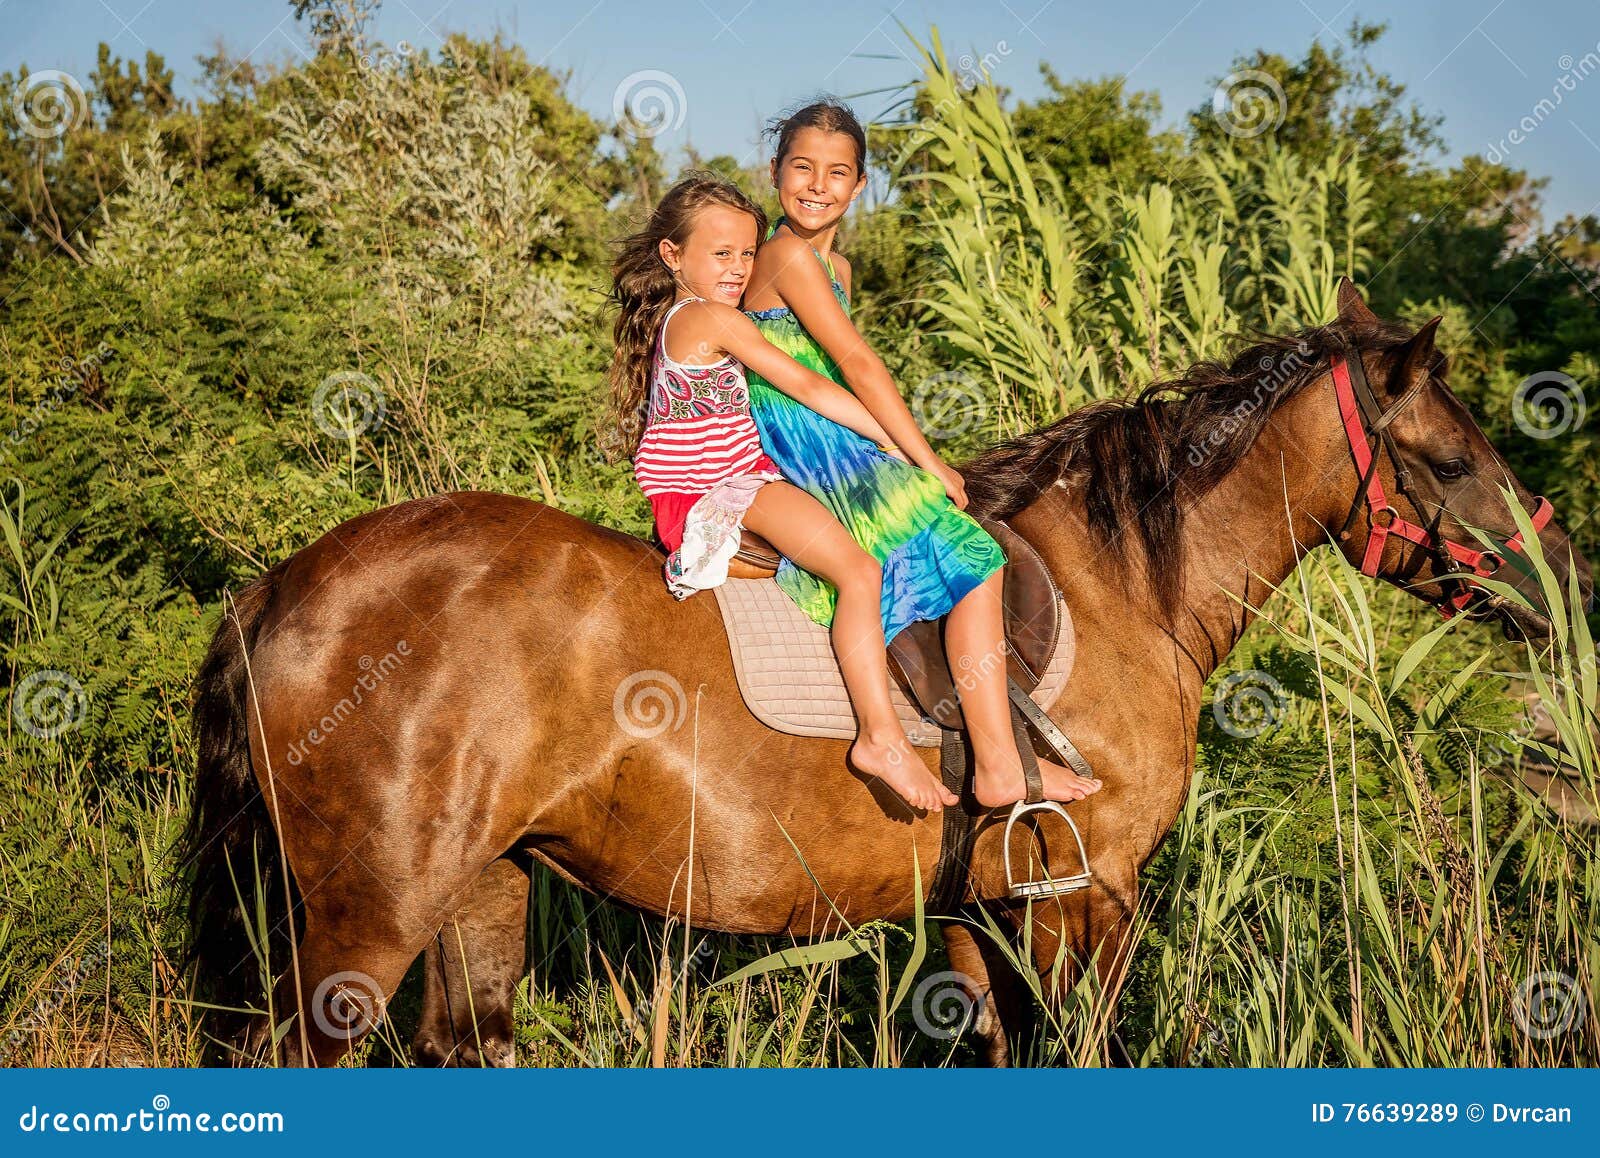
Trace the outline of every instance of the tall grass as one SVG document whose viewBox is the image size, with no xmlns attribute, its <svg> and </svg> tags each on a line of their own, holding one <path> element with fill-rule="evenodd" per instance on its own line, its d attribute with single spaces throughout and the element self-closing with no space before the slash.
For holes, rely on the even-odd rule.
<svg viewBox="0 0 1600 1158">
<path fill-rule="evenodd" d="M 1600 973 L 1596 831 L 1567 822 L 1514 774 L 1522 754 L 1558 760 L 1592 807 L 1596 794 L 1594 650 L 1575 590 L 1561 588 L 1545 560 L 1533 559 L 1557 623 L 1552 641 L 1497 648 L 1486 631 L 1458 621 L 1432 627 L 1331 552 L 1317 552 L 1271 604 L 1230 671 L 1257 665 L 1290 689 L 1274 730 L 1240 741 L 1204 721 L 1200 775 L 1176 827 L 1144 876 L 1133 976 L 1114 1004 L 1090 973 L 1060 1005 L 1039 1009 L 1044 1029 L 1025 1060 L 1037 1064 L 1101 1064 L 1107 1030 L 1116 1025 L 1136 1061 L 1151 1065 L 1568 1065 L 1600 1062 L 1592 1002 Z M 933 920 L 848 927 L 817 943 L 707 936 L 611 907 L 537 871 L 530 920 L 535 965 L 518 990 L 516 1026 L 520 1061 L 535 1065 L 948 1065 L 974 1061 L 972 1041 L 948 1033 L 959 1000 L 947 976 Z M 181 931 L 163 925 L 158 850 L 182 817 L 185 800 L 91 790 L 70 762 L 52 782 L 35 784 L 36 805 L 10 794 L 7 817 L 59 829 L 74 852 L 62 862 L 100 897 L 101 919 L 62 936 L 58 950 L 24 971 L 8 954 L 1 1036 L 10 1064 L 194 1063 L 205 1045 L 200 1015 L 168 961 Z M 61 866 L 22 852 L 13 835 L 6 854 L 0 944 L 14 941 L 29 899 L 59 885 Z M 418 1011 L 420 965 L 350 1064 L 403 1064 Z M 1556 741 L 1536 739 L 1486 702 L 1504 702 L 1509 681 L 1529 681 L 1552 707 Z M 987 921 L 977 928 L 1020 962 L 1028 952 Z M 113 930 L 112 958 L 95 950 Z"/>
<path fill-rule="evenodd" d="M 929 252 L 919 303 L 928 315 L 927 336 L 944 342 L 962 370 L 972 373 L 986 389 L 986 435 L 1004 436 L 1035 428 L 1090 400 L 1124 392 L 1220 352 L 1226 335 L 1251 326 L 1279 332 L 1332 318 L 1338 274 L 1359 278 L 1367 265 L 1371 185 L 1354 150 L 1314 168 L 1283 148 L 1237 150 L 1229 146 L 1182 160 L 1182 167 L 1132 191 L 1087 183 L 1067 193 L 1053 169 L 1021 148 L 996 87 L 951 68 L 936 32 L 928 46 L 915 45 L 922 64 L 920 118 L 898 124 L 896 180 Z"/>
<path fill-rule="evenodd" d="M 1270 727 L 1249 738 L 1227 734 L 1202 713 L 1199 771 L 1176 827 L 1144 873 L 1131 978 L 1119 994 L 1101 992 L 1092 970 L 1061 1002 L 1039 1010 L 1044 1028 L 1023 1062 L 1099 1065 L 1113 1024 L 1136 1061 L 1148 1065 L 1595 1064 L 1600 1058 L 1594 1003 L 1600 976 L 1596 831 L 1525 786 L 1518 766 L 1538 759 L 1596 813 L 1595 653 L 1578 597 L 1531 551 L 1556 628 L 1550 642 L 1509 647 L 1467 622 L 1438 626 L 1402 594 L 1370 585 L 1334 554 L 1312 555 L 1217 677 L 1257 671 L 1283 690 Z M 1218 351 L 1227 331 L 1252 326 L 1278 330 L 1331 317 L 1334 275 L 1362 270 L 1369 180 L 1352 159 L 1316 169 L 1273 149 L 1217 150 L 1140 189 L 1065 189 L 1018 146 L 996 91 L 952 75 L 936 39 L 924 56 L 928 116 L 909 124 L 899 173 L 930 270 L 921 282 L 930 335 L 983 392 L 982 438 L 1028 428 Z M 0 1059 L 9 1064 L 192 1064 L 206 1047 L 202 1011 L 173 963 L 184 933 L 171 922 L 162 857 L 188 810 L 183 687 L 215 618 L 146 574 L 142 591 L 120 573 L 124 543 L 92 557 L 68 534 L 87 514 L 9 487 L 0 506 L 0 582 L 13 686 L 30 668 L 73 668 L 85 630 L 116 628 L 144 682 L 131 688 L 85 676 L 92 726 L 42 739 L 7 724 L 0 790 Z M 931 921 L 841 927 L 817 943 L 709 936 L 609 906 L 536 869 L 530 915 L 533 967 L 518 989 L 518 1058 L 528 1065 L 947 1065 L 974 1061 L 971 1039 L 949 1032 L 961 1006 Z M 414 301 L 363 350 L 381 381 L 446 382 L 470 366 L 483 305 L 562 294 L 512 277 L 529 239 L 513 232 L 461 295 Z M 310 140 L 310 113 L 285 125 L 307 148 L 277 157 L 278 175 L 347 236 L 392 241 L 388 225 L 350 213 L 394 176 L 382 166 L 327 177 L 326 150 L 368 148 L 357 119 Z M 393 394 L 419 460 L 366 443 L 340 469 L 382 497 L 463 479 L 429 395 Z M 247 474 L 226 492 L 240 519 L 287 492 L 292 515 L 216 534 L 273 552 L 323 519 L 326 488 Z M 210 235 L 190 205 L 191 230 L 167 230 L 166 185 L 150 180 L 142 230 L 138 197 L 100 242 L 109 266 L 158 232 L 172 241 Z M 404 1064 L 419 1005 L 420 964 L 349 1064 Z M 67 624 L 57 610 L 76 579 L 111 574 L 132 592 Z M 374 90 L 408 109 L 443 158 L 455 130 L 387 74 Z M 338 283 L 378 313 L 395 271 L 384 261 L 355 262 Z M 546 496 L 588 476 L 582 457 L 532 451 Z M 1516 718 L 1521 690 L 1531 687 L 1551 720 L 1543 734 Z M 284 916 L 260 911 L 243 865 L 239 897 L 257 928 Z M 1030 955 L 987 920 L 974 929 L 1020 963 Z M 447 242 L 405 220 L 399 240 L 425 251 Z M 491 109 L 510 141 L 523 136 L 514 102 Z M 262 961 L 260 1005 L 286 962 Z M 285 268 L 298 270 L 299 245 L 278 239 Z M 501 476 L 473 467 L 464 481 L 487 486 Z M 308 111 L 329 96 L 303 91 Z"/>
</svg>

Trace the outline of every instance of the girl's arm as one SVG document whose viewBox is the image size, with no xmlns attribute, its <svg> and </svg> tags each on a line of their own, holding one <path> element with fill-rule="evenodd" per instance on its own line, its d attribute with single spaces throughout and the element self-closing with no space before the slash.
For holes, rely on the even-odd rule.
<svg viewBox="0 0 1600 1158">
<path fill-rule="evenodd" d="M 753 322 L 739 310 L 721 303 L 705 302 L 683 309 L 683 315 L 698 314 L 692 321 L 685 319 L 693 331 L 705 326 L 706 347 L 719 349 L 732 356 L 790 397 L 881 446 L 891 441 L 884 429 L 860 400 L 834 382 L 802 365 L 767 340 Z"/>
<path fill-rule="evenodd" d="M 781 236 L 765 243 L 763 257 L 776 258 L 776 272 L 769 284 L 790 309 L 803 327 L 833 359 L 851 390 L 892 437 L 911 462 L 939 477 L 957 508 L 966 506 L 964 479 L 938 456 L 923 434 L 883 362 L 862 337 L 834 295 L 826 271 L 803 239 Z M 765 250 L 775 246 L 779 248 L 769 256 Z"/>
</svg>

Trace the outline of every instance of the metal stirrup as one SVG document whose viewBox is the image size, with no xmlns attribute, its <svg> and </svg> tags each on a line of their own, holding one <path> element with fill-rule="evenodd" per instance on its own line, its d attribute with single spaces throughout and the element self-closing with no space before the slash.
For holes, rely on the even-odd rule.
<svg viewBox="0 0 1600 1158">
<path fill-rule="evenodd" d="M 1044 714 L 1015 680 L 1010 678 L 1008 690 L 1014 707 L 1012 714 L 1013 729 L 1023 764 L 1027 795 L 1013 805 L 1003 831 L 1003 859 L 1009 896 L 1014 899 L 1063 895 L 1087 887 L 1092 877 L 1085 846 L 1075 822 L 1059 802 L 1043 799 L 1042 780 L 1025 722 L 1032 723 L 1054 753 L 1082 777 L 1090 778 L 1093 771 L 1073 744 Z M 1083 871 L 1067 876 L 1017 880 L 1013 870 L 1011 852 L 1013 827 L 1022 816 L 1036 812 L 1051 812 L 1064 820 L 1074 838 Z"/>
<path fill-rule="evenodd" d="M 1047 800 L 1036 802 L 1018 801 L 1013 807 L 1004 829 L 1004 862 L 1009 896 L 1014 899 L 1063 895 L 1087 887 L 1092 879 L 1085 848 L 1077 826 L 1059 802 Z M 1083 868 L 1081 872 L 1069 876 L 1033 878 L 1017 881 L 1013 870 L 1011 856 L 1011 843 L 1012 831 L 1019 818 L 1028 813 L 1047 811 L 1059 815 L 1066 823 L 1074 838 Z"/>
</svg>

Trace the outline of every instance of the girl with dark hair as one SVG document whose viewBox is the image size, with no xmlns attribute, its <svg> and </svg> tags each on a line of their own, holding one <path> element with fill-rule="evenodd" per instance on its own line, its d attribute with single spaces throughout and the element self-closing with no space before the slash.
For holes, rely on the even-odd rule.
<svg viewBox="0 0 1600 1158">
<path fill-rule="evenodd" d="M 866 183 L 866 135 L 849 107 L 825 99 L 807 105 L 770 127 L 777 144 L 769 171 L 783 212 L 760 248 L 744 299 L 745 311 L 768 341 L 803 365 L 849 389 L 892 437 L 878 443 L 787 397 L 754 368 L 749 380 L 751 410 L 764 445 L 785 478 L 822 503 L 882 567 L 881 619 L 886 640 L 913 621 L 947 617 L 945 640 L 975 755 L 974 796 L 992 808 L 1021 799 L 1026 787 L 1005 687 L 1001 592 L 1004 551 L 967 513 L 964 480 L 929 445 L 880 359 L 849 320 L 850 266 L 832 247 L 840 222 Z M 826 625 L 836 613 L 838 591 L 800 559 L 784 560 L 776 579 L 813 620 Z M 1044 795 L 1059 802 L 1081 799 L 1101 786 L 1054 762 L 1039 759 Z"/>
</svg>

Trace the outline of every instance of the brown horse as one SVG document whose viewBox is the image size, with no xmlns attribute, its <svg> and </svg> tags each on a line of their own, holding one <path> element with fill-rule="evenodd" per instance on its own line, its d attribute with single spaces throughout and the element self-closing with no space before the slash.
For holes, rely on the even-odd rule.
<svg viewBox="0 0 1600 1158">
<path fill-rule="evenodd" d="M 199 975 L 224 1005 L 246 1004 L 263 976 L 238 909 L 265 889 L 277 1019 L 299 1010 L 282 1042 L 291 1060 L 336 1061 L 443 927 L 415 1052 L 424 1060 L 509 1062 L 511 992 L 522 966 L 528 856 L 595 893 L 711 931 L 808 936 L 827 930 L 833 905 L 850 921 L 913 915 L 913 861 L 926 888 L 940 848 L 940 819 L 911 814 L 855 779 L 844 764 L 847 743 L 771 732 L 743 708 L 714 600 L 674 601 L 659 580 L 660 554 L 642 541 L 517 497 L 461 492 L 402 504 L 350 520 L 239 591 L 199 672 L 195 720 L 200 757 L 196 803 L 184 844 Z M 1499 487 L 1534 502 L 1447 387 L 1431 323 L 1415 333 L 1379 321 L 1345 282 L 1335 323 L 1247 347 L 1228 364 L 1205 363 L 1129 402 L 1101 403 L 988 452 L 964 468 L 974 511 L 1004 519 L 1042 554 L 1071 607 L 1078 639 L 1074 674 L 1052 713 L 1107 782 L 1102 792 L 1072 806 L 1096 871 L 1091 889 L 1031 906 L 1033 957 L 1046 978 L 1061 948 L 1116 987 L 1126 966 L 1140 871 L 1174 822 L 1189 787 L 1205 681 L 1250 623 L 1250 613 L 1313 546 L 1331 541 L 1360 562 L 1376 522 L 1399 518 L 1466 544 L 1473 525 L 1505 539 L 1515 530 Z M 997 949 L 955 921 L 943 927 L 951 963 L 981 992 L 986 1059 L 1001 1064 L 1031 1018 L 1030 996 Z M 1376 475 L 1397 511 L 1369 512 L 1330 369 L 1343 352 L 1366 374 L 1404 473 L 1380 449 Z M 1436 539 L 1388 535 L 1374 554 L 1373 570 L 1441 605 L 1463 590 Z M 972 851 L 965 912 L 984 907 L 1014 928 L 1025 910 L 1007 902 L 998 825 L 985 824 Z M 1553 523 L 1539 533 L 1545 553 L 1563 571 L 1572 548 Z M 286 892 L 299 907 L 291 953 Z M 471 987 L 463 985 L 458 945 L 466 945 Z M 477 1029 L 460 1032 L 470 1004 Z"/>
</svg>

